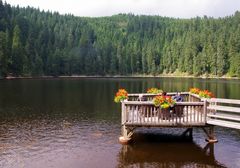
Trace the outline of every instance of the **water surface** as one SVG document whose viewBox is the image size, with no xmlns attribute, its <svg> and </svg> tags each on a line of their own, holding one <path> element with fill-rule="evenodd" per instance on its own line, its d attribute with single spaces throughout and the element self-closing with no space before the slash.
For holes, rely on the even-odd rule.
<svg viewBox="0 0 240 168">
<path fill-rule="evenodd" d="M 115 79 L 109 78 L 81 78 L 79 79 L 37 79 L 5 80 L 0 80 L 0 167 L 16 167 L 37 168 L 54 167 L 58 168 L 65 167 L 132 167 L 231 167 L 235 168 L 240 166 L 240 131 L 218 127 L 216 129 L 216 134 L 219 141 L 216 145 L 207 145 L 205 141 L 205 135 L 201 129 L 194 129 L 193 141 L 186 139 L 180 139 L 179 135 L 185 130 L 181 129 L 138 129 L 134 137 L 134 143 L 127 146 L 123 146 L 118 143 L 118 138 L 120 134 L 120 105 L 113 102 L 113 97 L 118 88 L 126 88 L 130 93 L 144 92 L 150 87 L 158 87 L 168 92 L 173 91 L 187 91 L 191 87 L 197 87 L 211 90 L 217 97 L 226 98 L 240 99 L 240 80 L 233 80 L 169 78 L 119 78 Z"/>
</svg>

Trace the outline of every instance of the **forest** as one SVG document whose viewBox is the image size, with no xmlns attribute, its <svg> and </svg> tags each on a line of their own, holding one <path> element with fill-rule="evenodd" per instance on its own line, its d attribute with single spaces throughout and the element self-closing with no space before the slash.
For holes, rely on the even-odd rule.
<svg viewBox="0 0 240 168">
<path fill-rule="evenodd" d="M 62 15 L 56 12 L 43 11 L 29 7 L 21 8 L 17 6 L 12 6 L 0 0 L 0 77 L 10 76 L 25 77 L 31 76 L 90 75 L 99 75 L 103 76 L 108 75 L 150 75 L 154 76 L 162 74 L 171 74 L 175 73 L 199 76 L 204 75 L 236 77 L 240 77 L 240 12 L 236 11 L 234 15 L 221 18 L 214 18 L 205 16 L 188 19 L 173 18 L 157 16 L 153 16 L 126 14 L 120 14 L 109 17 L 78 17 L 70 14 Z"/>
</svg>

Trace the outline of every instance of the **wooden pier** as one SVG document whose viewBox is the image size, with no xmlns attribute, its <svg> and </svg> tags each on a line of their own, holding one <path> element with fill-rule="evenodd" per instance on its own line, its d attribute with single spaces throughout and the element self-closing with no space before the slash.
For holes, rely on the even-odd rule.
<svg viewBox="0 0 240 168">
<path fill-rule="evenodd" d="M 141 127 L 156 127 L 160 128 L 164 127 L 187 128 L 186 132 L 192 133 L 192 127 L 201 127 L 206 134 L 208 142 L 217 142 L 214 133 L 214 125 L 238 129 L 240 129 L 240 100 L 230 99 L 221 99 L 217 98 L 205 99 L 201 99 L 198 95 L 192 94 L 188 92 L 182 92 L 181 97 L 183 98 L 183 102 L 177 102 L 172 108 L 168 109 L 162 109 L 159 107 L 155 107 L 152 101 L 156 94 L 142 94 L 146 99 L 146 101 L 138 101 L 139 94 L 128 94 L 128 100 L 121 101 L 122 118 L 121 122 L 122 130 L 122 135 L 119 139 L 120 142 L 124 144 L 129 142 L 133 133 L 136 128 Z M 173 96 L 177 93 L 168 93 L 167 96 Z"/>
</svg>

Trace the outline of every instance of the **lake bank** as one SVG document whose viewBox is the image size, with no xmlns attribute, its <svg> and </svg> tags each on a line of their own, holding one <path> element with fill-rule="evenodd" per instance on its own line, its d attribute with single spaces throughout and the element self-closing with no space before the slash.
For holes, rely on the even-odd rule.
<svg viewBox="0 0 240 168">
<path fill-rule="evenodd" d="M 51 76 L 21 76 L 17 77 L 13 76 L 9 76 L 1 78 L 0 79 L 5 79 L 9 80 L 16 79 L 46 79 L 63 78 L 187 78 L 204 79 L 230 79 L 239 80 L 240 78 L 238 77 L 234 77 L 224 76 L 220 77 L 216 76 L 203 76 L 185 75 L 184 75 L 166 74 L 161 74 L 163 75 L 101 75 L 75 75 L 67 76 L 69 75 Z"/>
</svg>

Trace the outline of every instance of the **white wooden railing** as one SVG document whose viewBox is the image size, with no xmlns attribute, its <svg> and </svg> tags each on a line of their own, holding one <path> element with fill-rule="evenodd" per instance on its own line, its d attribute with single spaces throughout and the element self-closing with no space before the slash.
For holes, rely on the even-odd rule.
<svg viewBox="0 0 240 168">
<path fill-rule="evenodd" d="M 198 95 L 187 92 L 180 92 L 181 95 L 184 101 L 182 102 L 177 102 L 173 108 L 167 110 L 155 107 L 152 101 L 157 94 L 142 94 L 146 99 L 146 101 L 137 101 L 140 94 L 129 94 L 129 99 L 122 102 L 122 125 L 141 126 L 202 126 L 207 124 L 239 129 L 240 129 L 240 100 L 232 99 L 223 99 L 217 98 L 205 99 L 201 99 Z M 166 94 L 170 96 L 176 95 L 176 92 L 171 92 Z"/>
<path fill-rule="evenodd" d="M 160 107 L 156 107 L 153 103 L 153 98 L 157 94 L 143 94 L 147 101 L 136 101 L 140 94 L 129 94 L 129 99 L 122 101 L 122 115 L 121 119 L 122 129 L 122 136 L 118 139 L 123 144 L 128 142 L 133 134 L 133 130 L 138 127 L 188 127 L 191 135 L 191 127 L 201 127 L 207 135 L 209 142 L 217 142 L 214 133 L 214 125 L 231 128 L 240 129 L 240 100 L 228 99 L 210 98 L 212 99 L 202 99 L 197 95 L 186 92 L 182 92 L 181 95 L 185 101 L 181 102 L 177 102 L 173 107 L 166 109 L 161 109 Z M 168 93 L 167 95 L 171 96 L 177 93 Z M 204 128 L 208 127 L 209 129 Z"/>
<path fill-rule="evenodd" d="M 198 102 L 203 101 L 198 95 L 187 92 L 179 92 L 178 93 L 180 93 L 181 97 L 183 98 L 183 102 Z M 128 97 L 129 97 L 128 101 L 137 101 L 139 96 L 139 95 L 143 95 L 147 100 L 148 101 L 152 101 L 155 96 L 159 94 L 155 94 L 143 93 L 145 94 L 137 93 L 132 93 L 134 94 L 129 94 Z M 176 92 L 170 92 L 166 94 L 169 96 L 173 96 L 177 94 L 177 93 L 177 92 Z"/>
<path fill-rule="evenodd" d="M 137 101 L 140 94 L 138 94 L 140 93 L 132 93 L 134 94 L 129 94 L 128 97 L 129 97 L 128 101 Z M 155 96 L 159 94 L 155 94 L 143 93 L 145 94 L 141 94 L 142 95 L 148 100 L 146 101 L 152 101 Z M 188 102 L 189 100 L 189 92 L 179 92 L 181 96 L 182 97 L 184 102 Z M 170 92 L 166 94 L 169 96 L 173 96 L 177 94 L 176 92 Z"/>
<path fill-rule="evenodd" d="M 150 101 L 126 101 L 122 102 L 122 124 L 129 126 L 179 126 L 177 127 L 186 126 L 202 126 L 206 124 L 206 102 L 177 102 L 172 108 L 168 109 L 162 109 L 158 107 L 155 107 L 153 103 Z"/>
<path fill-rule="evenodd" d="M 210 124 L 215 125 L 232 128 L 239 129 L 240 129 L 240 100 L 233 99 L 229 99 L 211 98 L 213 99 L 208 99 L 209 105 L 207 108 L 208 112 L 207 117 L 207 123 Z"/>
</svg>

